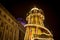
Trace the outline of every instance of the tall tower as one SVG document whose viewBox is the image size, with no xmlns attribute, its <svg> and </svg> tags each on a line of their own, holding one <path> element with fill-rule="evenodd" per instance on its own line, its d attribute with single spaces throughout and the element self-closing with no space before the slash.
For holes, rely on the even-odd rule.
<svg viewBox="0 0 60 40">
<path fill-rule="evenodd" d="M 44 19 L 45 19 L 43 14 L 44 14 L 42 10 L 35 7 L 31 9 L 28 16 L 27 15 L 26 19 L 28 23 L 28 24 L 25 25 L 26 29 L 26 31 L 25 35 L 24 40 L 53 40 L 53 36 L 51 32 L 45 27 L 43 21 L 44 23 Z"/>
</svg>

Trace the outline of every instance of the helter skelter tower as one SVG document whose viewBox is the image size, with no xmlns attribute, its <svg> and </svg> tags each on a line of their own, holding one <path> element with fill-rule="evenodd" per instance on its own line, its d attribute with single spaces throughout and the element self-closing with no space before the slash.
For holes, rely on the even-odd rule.
<svg viewBox="0 0 60 40">
<path fill-rule="evenodd" d="M 28 23 L 24 26 L 26 27 L 26 31 L 25 35 L 24 40 L 53 40 L 53 36 L 51 32 L 45 27 L 43 21 L 44 23 L 44 19 L 45 19 L 43 14 L 45 13 L 42 11 L 42 10 L 35 7 L 31 9 L 28 16 L 27 15 L 26 19 Z"/>
</svg>

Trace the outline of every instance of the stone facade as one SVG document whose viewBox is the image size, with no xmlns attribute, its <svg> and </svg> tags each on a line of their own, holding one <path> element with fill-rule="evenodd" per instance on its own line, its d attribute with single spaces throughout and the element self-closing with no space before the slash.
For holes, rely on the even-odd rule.
<svg viewBox="0 0 60 40">
<path fill-rule="evenodd" d="M 23 26 L 10 14 L 0 3 L 0 40 L 23 40 L 24 34 L 25 34 L 25 30 Z"/>
</svg>

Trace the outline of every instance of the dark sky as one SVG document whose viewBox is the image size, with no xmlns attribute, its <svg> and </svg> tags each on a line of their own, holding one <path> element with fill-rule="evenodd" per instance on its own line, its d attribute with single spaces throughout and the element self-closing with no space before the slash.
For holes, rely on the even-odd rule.
<svg viewBox="0 0 60 40">
<path fill-rule="evenodd" d="M 45 23 L 46 27 L 50 29 L 54 36 L 54 38 L 55 40 L 59 40 L 59 9 L 58 11 L 59 7 L 59 2 L 58 1 L 54 1 L 50 0 L 51 1 L 47 0 L 43 1 L 36 0 L 38 1 L 34 0 L 27 0 L 29 1 L 25 0 L 26 1 L 22 0 L 18 1 L 19 0 L 14 1 L 10 0 L 4 0 L 0 1 L 3 6 L 17 19 L 18 18 L 23 18 L 24 22 L 25 21 L 26 15 L 30 10 L 32 8 L 35 6 L 42 9 L 44 11 L 45 19 Z M 58 2 L 58 3 L 57 4 L 57 2 Z"/>
</svg>

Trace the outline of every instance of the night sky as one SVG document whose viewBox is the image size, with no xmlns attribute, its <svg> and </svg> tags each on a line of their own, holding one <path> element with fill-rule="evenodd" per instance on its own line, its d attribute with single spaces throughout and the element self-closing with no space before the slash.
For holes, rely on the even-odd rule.
<svg viewBox="0 0 60 40">
<path fill-rule="evenodd" d="M 42 1 L 36 0 L 38 1 L 32 0 L 33 1 L 30 0 L 26 1 L 28 0 L 23 1 L 25 0 L 19 0 L 21 1 L 15 0 L 17 1 L 8 0 L 10 1 L 6 0 L 0 0 L 1 3 L 13 16 L 14 17 L 16 18 L 14 19 L 21 18 L 26 22 L 25 17 L 26 19 L 26 15 L 31 9 L 32 8 L 35 6 L 38 7 L 38 8 L 43 10 L 44 12 L 45 18 L 45 22 L 44 22 L 46 27 L 49 29 L 51 29 L 49 30 L 53 33 L 54 37 L 55 40 L 59 40 L 59 9 L 58 11 L 59 7 L 59 3 L 56 3 L 59 1 L 50 1 L 52 0 L 48 1 L 50 0 L 46 1 L 48 0 L 44 1 Z"/>
</svg>

